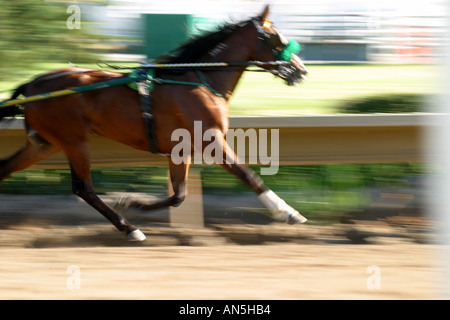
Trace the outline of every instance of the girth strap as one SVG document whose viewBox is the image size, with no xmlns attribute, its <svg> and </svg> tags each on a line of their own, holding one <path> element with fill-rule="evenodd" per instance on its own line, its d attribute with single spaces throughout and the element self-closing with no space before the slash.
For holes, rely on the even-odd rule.
<svg viewBox="0 0 450 320">
<path fill-rule="evenodd" d="M 159 153 L 158 150 L 155 127 L 154 118 L 152 111 L 151 98 L 149 90 L 149 80 L 142 80 L 137 82 L 137 86 L 140 97 L 140 104 L 146 132 L 146 135 L 150 145 L 149 151 L 153 153 Z M 145 73 L 146 71 L 142 69 L 140 71 Z"/>
</svg>

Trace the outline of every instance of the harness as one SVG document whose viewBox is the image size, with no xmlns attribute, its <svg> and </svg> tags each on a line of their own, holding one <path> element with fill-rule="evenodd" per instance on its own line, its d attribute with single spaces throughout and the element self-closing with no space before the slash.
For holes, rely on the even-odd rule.
<svg viewBox="0 0 450 320">
<path fill-rule="evenodd" d="M 126 83 L 128 86 L 139 93 L 141 110 L 145 126 L 146 136 L 150 143 L 150 147 L 149 151 L 156 154 L 161 154 L 158 149 L 152 104 L 151 93 L 154 88 L 154 84 L 173 84 L 199 86 L 206 88 L 219 97 L 224 97 L 208 83 L 202 70 L 219 70 L 226 67 L 229 72 L 231 68 L 241 66 L 249 66 L 253 65 L 261 67 L 266 65 L 283 67 L 289 65 L 289 60 L 285 61 L 276 61 L 262 62 L 258 61 L 238 62 L 233 62 L 227 63 L 223 62 L 203 63 L 163 64 L 142 64 L 140 68 L 133 70 L 128 77 L 139 79 L 138 81 Z M 201 82 L 191 82 L 157 78 L 155 76 L 157 67 L 167 69 L 178 70 L 194 69 Z M 122 67 L 114 66 L 101 62 L 110 67 L 116 69 L 122 69 Z M 252 70 L 265 72 L 267 70 Z"/>
<path fill-rule="evenodd" d="M 205 87 L 219 97 L 223 97 L 222 95 L 208 84 L 205 75 L 200 70 L 196 69 L 195 70 L 200 79 L 201 83 L 181 81 L 166 79 L 155 78 L 155 69 L 147 67 L 141 66 L 142 67 L 131 72 L 130 77 L 135 77 L 142 80 L 126 84 L 131 88 L 138 91 L 140 98 L 140 103 L 142 115 L 144 122 L 147 139 L 150 143 L 149 151 L 155 154 L 161 154 L 158 150 L 158 143 L 156 138 L 156 134 L 152 103 L 152 99 L 150 94 L 154 88 L 154 83 L 163 84 L 174 84 L 200 86 Z"/>
<path fill-rule="evenodd" d="M 152 111 L 152 107 L 150 93 L 151 89 L 153 89 L 153 82 L 147 78 L 140 81 L 136 83 L 140 98 L 140 102 L 141 110 L 144 121 L 145 129 L 147 138 L 150 143 L 150 152 L 155 153 L 159 153 L 157 143 L 155 128 L 154 117 Z M 146 75 L 148 78 L 147 70 L 141 69 L 137 71 L 139 71 L 141 76 L 143 77 Z"/>
</svg>

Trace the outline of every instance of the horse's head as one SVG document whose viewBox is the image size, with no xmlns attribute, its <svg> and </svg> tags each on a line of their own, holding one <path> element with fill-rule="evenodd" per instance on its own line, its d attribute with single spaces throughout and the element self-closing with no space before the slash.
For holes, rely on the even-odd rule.
<svg viewBox="0 0 450 320">
<path fill-rule="evenodd" d="M 294 40 L 288 41 L 271 22 L 267 17 L 269 13 L 269 6 L 267 5 L 261 15 L 252 20 L 258 35 L 258 44 L 257 46 L 255 60 L 264 61 L 272 61 L 276 60 L 289 62 L 285 64 L 264 66 L 264 68 L 270 71 L 287 82 L 288 85 L 293 85 L 306 79 L 307 69 L 297 54 L 300 50 L 300 44 Z"/>
</svg>

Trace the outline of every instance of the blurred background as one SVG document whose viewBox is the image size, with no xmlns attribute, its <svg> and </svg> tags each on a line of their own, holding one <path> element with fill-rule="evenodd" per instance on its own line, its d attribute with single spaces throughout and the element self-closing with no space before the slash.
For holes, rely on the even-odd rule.
<svg viewBox="0 0 450 320">
<path fill-rule="evenodd" d="M 436 222 L 426 210 L 430 192 L 428 174 L 430 167 L 426 153 L 426 128 L 442 85 L 441 64 L 444 58 L 442 43 L 446 40 L 446 1 L 358 0 L 248 1 L 206 1 L 99 0 L 70 2 L 46 0 L 0 0 L 0 98 L 6 99 L 12 89 L 42 72 L 67 66 L 68 62 L 85 67 L 96 67 L 96 61 L 104 60 L 120 64 L 143 61 L 175 48 L 191 36 L 210 30 L 224 21 L 236 21 L 259 14 L 267 2 L 271 5 L 270 18 L 287 39 L 296 39 L 303 46 L 300 55 L 310 71 L 309 80 L 293 89 L 267 74 L 246 73 L 230 103 L 230 116 L 235 117 L 297 117 L 299 127 L 315 127 L 315 131 L 298 131 L 298 141 L 313 140 L 316 149 L 303 149 L 299 142 L 290 158 L 283 162 L 277 175 L 263 177 L 269 187 L 309 219 L 311 225 L 321 225 L 379 223 L 407 231 L 400 236 L 419 243 L 435 243 Z M 194 165 L 203 193 L 204 226 L 243 223 L 263 225 L 271 223 L 254 195 L 219 167 Z M 99 194 L 106 195 L 123 192 L 163 196 L 168 193 L 167 167 L 150 165 L 113 168 L 93 168 L 93 180 Z M 63 168 L 36 168 L 16 173 L 0 185 L 0 194 L 70 195 L 70 172 Z M 350 243 L 367 243 L 375 233 L 354 227 L 344 235 Z M 347 137 L 333 148 L 326 144 L 335 134 Z M 390 141 L 396 141 L 389 149 L 382 149 Z M 314 151 L 315 156 L 308 158 L 304 155 Z M 400 235 L 390 232 L 385 236 L 395 237 Z M 0 142 L 6 143 L 0 130 Z M 166 221 L 158 214 L 157 221 Z M 348 152 L 340 153 L 344 145 Z M 321 133 L 322 140 L 314 140 Z M 77 24 L 77 7 L 80 19 Z"/>
</svg>

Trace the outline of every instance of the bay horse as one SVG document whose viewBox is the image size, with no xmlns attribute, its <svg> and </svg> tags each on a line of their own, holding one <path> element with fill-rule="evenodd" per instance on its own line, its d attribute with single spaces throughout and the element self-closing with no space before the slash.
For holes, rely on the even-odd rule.
<svg viewBox="0 0 450 320">
<path fill-rule="evenodd" d="M 168 157 L 168 163 L 174 195 L 153 204 L 144 204 L 129 198 L 123 199 L 113 207 L 107 205 L 96 195 L 90 176 L 90 157 L 89 134 L 94 133 L 114 140 L 140 150 L 149 151 L 151 142 L 147 137 L 140 104 L 140 95 L 127 84 L 48 100 L 25 103 L 24 111 L 27 133 L 27 144 L 8 159 L 0 160 L 0 182 L 12 173 L 25 169 L 61 150 L 67 157 L 71 171 L 73 192 L 108 219 L 118 230 L 124 232 L 131 241 L 143 241 L 146 237 L 140 230 L 125 219 L 121 212 L 129 208 L 138 208 L 145 210 L 180 205 L 186 197 L 186 184 L 190 162 L 177 164 Z M 220 130 L 223 138 L 221 155 L 214 155 L 223 159 L 236 159 L 236 154 L 227 147 L 225 137 L 228 127 L 228 102 L 246 67 L 237 66 L 231 70 L 218 69 L 203 71 L 203 77 L 213 91 L 204 86 L 161 84 L 155 83 L 151 95 L 158 152 L 169 155 L 176 142 L 171 140 L 171 133 L 178 128 L 183 128 L 193 133 L 195 121 L 202 121 L 202 131 L 210 129 Z M 161 61 L 168 63 L 263 61 L 274 61 L 288 44 L 287 40 L 267 19 L 270 6 L 266 6 L 261 14 L 239 23 L 227 23 L 217 30 L 195 37 L 179 47 L 173 54 L 161 57 Z M 82 86 L 127 76 L 120 72 L 72 67 L 50 72 L 18 87 L 12 97 L 35 95 L 53 91 Z M 260 177 L 245 165 L 234 161 L 221 161 L 221 166 L 241 180 L 258 195 L 262 202 L 274 213 L 282 213 L 290 224 L 303 223 L 307 219 L 287 204 L 265 185 Z M 296 54 L 289 54 L 290 73 L 278 72 L 278 76 L 290 84 L 302 81 L 307 73 L 307 69 Z M 198 83 L 199 75 L 195 70 L 181 71 L 158 69 L 155 75 L 160 78 Z M 0 108 L 0 119 L 15 114 L 14 108 Z M 266 65 L 264 69 L 275 71 L 276 66 Z"/>
</svg>

